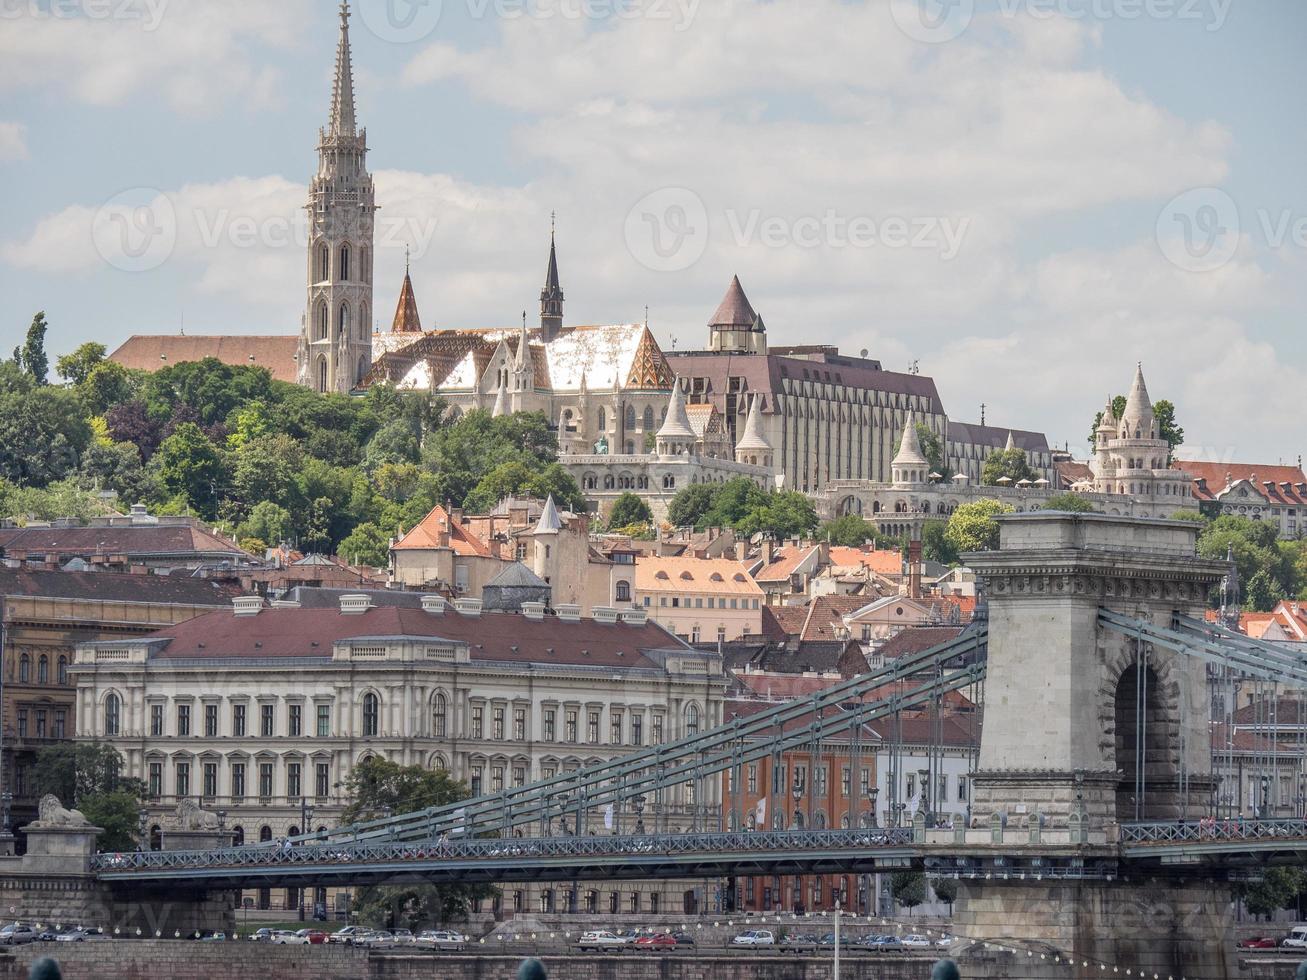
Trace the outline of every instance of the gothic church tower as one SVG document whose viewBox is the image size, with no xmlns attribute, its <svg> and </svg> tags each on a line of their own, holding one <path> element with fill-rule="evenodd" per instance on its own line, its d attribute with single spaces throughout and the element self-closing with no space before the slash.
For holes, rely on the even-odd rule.
<svg viewBox="0 0 1307 980">
<path fill-rule="evenodd" d="M 340 3 L 340 31 L 329 125 L 319 133 L 319 169 L 310 186 L 309 205 L 308 296 L 297 357 L 299 383 L 318 391 L 348 393 L 370 370 L 372 358 L 372 300 L 375 200 L 373 180 L 366 167 L 366 130 L 356 126 L 349 28 L 350 4 Z"/>
</svg>

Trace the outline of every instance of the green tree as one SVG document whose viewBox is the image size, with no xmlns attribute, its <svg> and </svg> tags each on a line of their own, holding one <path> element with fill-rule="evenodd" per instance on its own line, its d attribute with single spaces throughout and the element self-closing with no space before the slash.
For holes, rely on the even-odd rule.
<svg viewBox="0 0 1307 980">
<path fill-rule="evenodd" d="M 1277 525 L 1244 517 L 1224 515 L 1206 524 L 1199 536 L 1197 550 L 1201 557 L 1221 561 L 1232 555 L 1242 584 L 1245 608 L 1260 611 L 1270 611 L 1280 599 L 1298 596 L 1303 584 L 1300 561 L 1301 545 L 1296 542 L 1279 542 Z"/>
<path fill-rule="evenodd" d="M 258 539 L 273 546 L 290 541 L 293 536 L 293 519 L 289 511 L 272 501 L 260 501 L 250 510 L 249 517 L 239 525 L 236 532 L 239 539 L 250 538 Z"/>
<path fill-rule="evenodd" d="M 675 527 L 690 527 L 701 529 L 707 526 L 706 520 L 716 501 L 717 486 L 708 484 L 693 484 L 678 491 L 674 496 L 668 507 L 668 522 Z"/>
<path fill-rule="evenodd" d="M 87 412 L 97 415 L 104 414 L 112 407 L 129 400 L 135 392 L 135 380 L 131 372 L 117 362 L 105 361 L 93 366 L 83 381 L 76 386 L 76 391 L 86 407 Z"/>
<path fill-rule="evenodd" d="M 1184 442 L 1184 429 L 1177 424 L 1175 416 L 1176 411 L 1173 402 L 1164 399 L 1154 403 L 1153 409 L 1158 426 L 1158 437 L 1167 441 L 1169 447 L 1168 456 L 1168 464 L 1174 459 L 1175 449 Z"/>
<path fill-rule="evenodd" d="M 37 312 L 28 328 L 24 344 L 14 351 L 14 364 L 31 377 L 36 385 L 41 386 L 48 384 L 48 374 L 49 368 L 48 359 L 45 349 L 45 337 L 48 327 L 44 312 Z"/>
<path fill-rule="evenodd" d="M 66 806 L 80 809 L 93 824 L 104 829 L 96 842 L 101 850 L 112 851 L 132 850 L 137 844 L 138 813 L 144 789 L 142 781 L 122 776 L 123 759 L 111 745 L 95 742 L 68 742 L 44 747 L 38 751 L 32 771 L 34 795 L 54 794 Z"/>
<path fill-rule="evenodd" d="M 499 466 L 485 475 L 463 501 L 464 508 L 470 513 L 485 513 L 492 509 L 502 500 L 510 495 L 535 497 L 544 499 L 552 495 L 560 508 L 577 512 L 585 512 L 584 498 L 574 478 L 557 462 L 542 467 L 529 465 L 522 461 L 513 461 Z"/>
<path fill-rule="evenodd" d="M 85 342 L 70 354 L 60 356 L 56 361 L 56 371 L 58 375 L 74 385 L 80 385 L 85 381 L 94 367 L 104 361 L 107 353 L 105 345 L 95 342 Z"/>
<path fill-rule="evenodd" d="M 506 464 L 519 463 L 528 471 L 539 471 L 557 462 L 557 443 L 543 414 L 527 412 L 493 419 L 487 411 L 470 411 L 457 421 L 428 435 L 422 447 L 423 466 L 441 480 L 440 498 L 467 502 L 475 490 L 481 502 L 494 494 L 493 486 L 479 487 L 485 477 Z M 569 499 L 569 505 L 580 501 Z"/>
<path fill-rule="evenodd" d="M 340 557 L 353 564 L 362 566 L 383 567 L 388 565 L 390 536 L 377 524 L 366 522 L 357 525 L 351 533 L 340 542 L 337 550 Z"/>
<path fill-rule="evenodd" d="M 232 453 L 230 458 L 231 472 L 230 490 L 232 499 L 247 508 L 252 508 L 256 503 L 271 501 L 293 513 L 301 509 L 305 501 L 300 495 L 299 480 L 304 468 L 304 455 L 301 445 L 290 436 L 279 433 L 251 438 Z"/>
<path fill-rule="evenodd" d="M 922 554 L 924 559 L 955 567 L 959 562 L 959 551 L 947 537 L 948 521 L 936 519 L 923 522 L 921 535 L 922 543 Z"/>
<path fill-rule="evenodd" d="M 77 470 L 81 455 L 92 440 L 92 430 L 74 393 L 65 389 L 40 385 L 10 362 L 0 364 L 0 478 L 24 485 L 39 486 L 64 478 Z"/>
<path fill-rule="evenodd" d="M 958 880 L 950 877 L 937 877 L 929 879 L 929 884 L 937 899 L 948 904 L 951 916 L 958 892 Z"/>
<path fill-rule="evenodd" d="M 1243 893 L 1243 901 L 1250 914 L 1268 918 L 1281 909 L 1293 907 L 1300 892 L 1307 888 L 1307 873 L 1296 867 L 1269 867 L 1265 871 L 1261 880 L 1245 886 Z"/>
<path fill-rule="evenodd" d="M 835 546 L 850 547 L 860 547 L 869 542 L 875 544 L 882 538 L 875 525 L 856 514 L 848 514 L 828 522 L 821 527 L 819 536 Z"/>
<path fill-rule="evenodd" d="M 1124 412 L 1127 402 L 1126 395 L 1117 395 L 1112 398 L 1112 410 L 1115 418 L 1120 419 Z M 1088 440 L 1092 451 L 1096 446 L 1098 429 L 1102 422 L 1103 414 L 1101 410 L 1096 413 Z"/>
<path fill-rule="evenodd" d="M 1096 512 L 1093 503 L 1080 494 L 1069 492 L 1053 496 L 1041 508 L 1046 511 L 1055 511 L 1071 513 L 1087 513 Z"/>
<path fill-rule="evenodd" d="M 379 818 L 388 810 L 394 814 L 410 813 L 432 807 L 452 804 L 468 797 L 467 787 L 444 770 L 431 771 L 419 766 L 406 766 L 376 757 L 369 757 L 356 765 L 345 786 L 350 803 L 341 818 L 344 824 Z M 359 890 L 356 903 L 359 922 L 372 926 L 416 929 L 465 919 L 471 902 L 488 896 L 492 891 L 484 886 L 456 885 L 412 885 L 393 887 L 370 887 Z"/>
<path fill-rule="evenodd" d="M 999 524 L 993 519 L 1001 514 L 1010 512 L 1014 509 L 995 500 L 980 500 L 958 506 L 949 519 L 944 535 L 946 541 L 959 553 L 995 550 L 999 547 Z"/>
<path fill-rule="evenodd" d="M 917 422 L 915 426 L 922 454 L 928 461 L 931 471 L 938 474 L 946 480 L 954 474 L 947 464 L 943 443 L 937 434 L 927 425 L 923 422 Z M 902 445 L 902 436 L 900 435 L 895 448 L 896 455 Z"/>
<path fill-rule="evenodd" d="M 1037 475 L 1030 466 L 1025 452 L 1016 447 L 1012 449 L 996 451 L 989 456 L 984 465 L 982 472 L 982 484 L 988 486 L 996 486 L 1003 477 L 1015 484 L 1023 480 L 1033 481 Z"/>
<path fill-rule="evenodd" d="M 614 503 L 608 522 L 611 528 L 629 528 L 641 525 L 650 525 L 653 521 L 653 514 L 647 503 L 635 494 L 627 492 L 620 495 Z"/>
<path fill-rule="evenodd" d="M 769 501 L 769 494 L 751 480 L 741 477 L 737 477 L 717 486 L 712 508 L 702 519 L 701 527 L 724 527 L 737 528 L 751 514 L 758 508 L 765 506 Z"/>
<path fill-rule="evenodd" d="M 925 902 L 927 897 L 925 875 L 920 872 L 905 871 L 894 873 L 891 877 L 891 893 L 896 902 L 902 907 L 910 911 Z"/>
<path fill-rule="evenodd" d="M 182 496 L 202 516 L 211 520 L 216 516 L 220 496 L 224 488 L 226 474 L 221 454 L 197 424 L 189 422 L 178 427 L 174 433 L 163 441 L 151 462 L 167 492 Z"/>
<path fill-rule="evenodd" d="M 764 502 L 754 507 L 734 525 L 737 532 L 747 537 L 760 533 L 766 534 L 778 539 L 783 539 L 810 535 L 818 525 L 818 519 L 812 500 L 804 494 L 790 491 L 769 495 Z"/>
</svg>

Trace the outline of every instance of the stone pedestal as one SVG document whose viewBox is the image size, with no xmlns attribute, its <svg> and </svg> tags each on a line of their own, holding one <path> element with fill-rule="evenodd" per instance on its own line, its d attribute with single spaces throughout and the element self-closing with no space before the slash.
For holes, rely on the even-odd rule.
<svg viewBox="0 0 1307 980">
<path fill-rule="evenodd" d="M 102 829 L 88 824 L 75 826 L 55 825 L 42 825 L 39 821 L 26 825 L 27 851 L 23 859 L 24 869 L 37 873 L 62 874 L 90 874 L 90 862 L 96 851 L 95 842 Z"/>
<path fill-rule="evenodd" d="M 985 968 L 969 972 L 964 956 L 961 963 L 964 977 L 974 972 L 1009 978 L 1058 976 L 1079 978 L 1134 975 L 1222 979 L 1239 977 L 1234 951 L 1232 895 L 1229 883 L 1142 879 L 1105 882 L 960 881 L 954 921 L 958 934 L 982 940 L 1010 940 L 1001 951 L 975 949 L 976 957 L 1002 960 Z M 1075 961 L 1074 969 L 1064 965 L 1054 972 L 1049 967 L 1054 956 Z"/>
</svg>

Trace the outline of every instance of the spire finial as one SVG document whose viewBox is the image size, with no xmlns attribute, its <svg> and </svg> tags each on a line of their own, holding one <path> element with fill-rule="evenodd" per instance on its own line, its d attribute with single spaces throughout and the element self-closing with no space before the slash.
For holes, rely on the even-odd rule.
<svg viewBox="0 0 1307 980">
<path fill-rule="evenodd" d="M 556 230 L 556 211 L 551 211 L 551 240 L 554 238 Z"/>
<path fill-rule="evenodd" d="M 329 129 L 330 135 L 338 137 L 354 137 L 356 133 L 355 109 L 349 29 L 350 8 L 347 0 L 342 0 L 340 7 L 340 30 Z"/>
<path fill-rule="evenodd" d="M 406 243 L 405 249 L 406 269 L 406 277 L 410 274 L 410 246 Z"/>
</svg>

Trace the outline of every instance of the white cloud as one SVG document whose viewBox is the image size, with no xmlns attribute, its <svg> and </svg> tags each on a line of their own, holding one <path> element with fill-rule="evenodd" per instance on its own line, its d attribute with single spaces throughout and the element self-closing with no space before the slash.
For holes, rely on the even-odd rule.
<svg viewBox="0 0 1307 980">
<path fill-rule="evenodd" d="M 26 139 L 26 126 L 21 123 L 0 121 L 0 162 L 28 159 L 28 149 Z"/>
<path fill-rule="evenodd" d="M 89 4 L 79 16 L 51 16 L 49 9 L 67 9 L 67 4 L 51 6 L 21 0 L 5 5 L 0 34 L 0 85 L 10 92 L 29 87 L 52 88 L 77 101 L 98 106 L 118 105 L 133 97 L 156 93 L 175 110 L 196 115 L 231 99 L 247 106 L 265 104 L 275 96 L 281 78 L 277 70 L 257 65 L 251 53 L 261 46 L 286 49 L 298 42 L 300 30 L 311 9 L 308 0 L 278 0 L 273 4 L 240 0 L 126 0 Z"/>
</svg>

